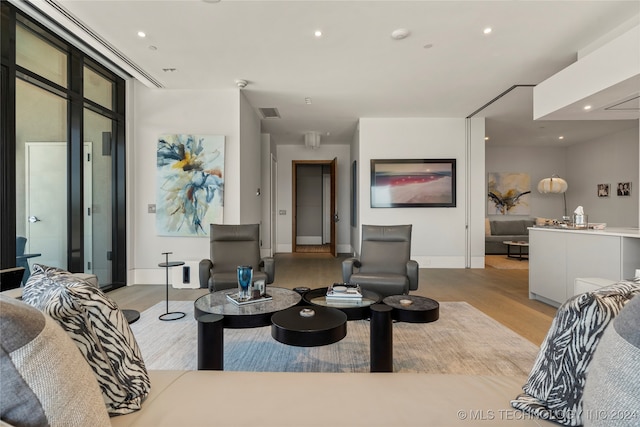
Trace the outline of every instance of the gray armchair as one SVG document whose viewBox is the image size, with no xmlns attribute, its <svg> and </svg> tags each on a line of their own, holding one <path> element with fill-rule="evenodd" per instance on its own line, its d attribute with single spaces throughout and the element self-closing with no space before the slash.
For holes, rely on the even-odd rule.
<svg viewBox="0 0 640 427">
<path fill-rule="evenodd" d="M 260 258 L 259 237 L 259 224 L 239 225 L 224 225 L 210 224 L 210 259 L 202 259 L 199 264 L 199 272 L 200 288 L 208 288 L 210 292 L 237 287 L 237 267 L 241 265 L 251 265 L 253 269 L 253 280 L 265 280 L 265 284 L 270 284 L 274 282 L 275 268 L 274 258 L 270 257 Z"/>
<path fill-rule="evenodd" d="M 362 241 L 359 259 L 350 257 L 342 262 L 343 282 L 358 284 L 364 289 L 376 292 L 383 297 L 394 295 L 408 294 L 410 290 L 417 290 L 419 266 L 417 262 L 410 259 L 412 225 L 394 225 L 386 226 L 362 225 Z"/>
</svg>

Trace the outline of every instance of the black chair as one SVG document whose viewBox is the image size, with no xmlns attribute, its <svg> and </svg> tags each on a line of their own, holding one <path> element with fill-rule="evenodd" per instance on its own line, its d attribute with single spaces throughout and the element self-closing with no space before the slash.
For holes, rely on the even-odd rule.
<svg viewBox="0 0 640 427">
<path fill-rule="evenodd" d="M 30 276 L 30 267 L 28 261 L 29 258 L 38 257 L 42 255 L 40 253 L 24 254 L 27 238 L 22 236 L 16 236 L 16 266 L 24 268 L 22 283 L 25 284 Z"/>
<path fill-rule="evenodd" d="M 355 283 L 360 285 L 362 289 L 373 291 L 384 297 L 392 295 L 408 294 L 410 290 L 418 290 L 418 280 L 419 266 L 417 262 L 410 259 L 412 225 L 391 225 L 385 226 L 363 225 L 360 258 L 348 258 L 342 262 L 343 281 L 347 283 Z"/>
<path fill-rule="evenodd" d="M 253 281 L 265 280 L 265 285 L 273 283 L 275 274 L 275 263 L 272 257 L 260 258 L 259 233 L 259 224 L 237 225 L 226 225 L 210 224 L 210 259 L 203 259 L 199 265 L 200 288 L 209 288 L 210 292 L 226 289 L 230 289 L 238 286 L 237 275 L 237 266 L 247 265 L 253 267 Z"/>
</svg>

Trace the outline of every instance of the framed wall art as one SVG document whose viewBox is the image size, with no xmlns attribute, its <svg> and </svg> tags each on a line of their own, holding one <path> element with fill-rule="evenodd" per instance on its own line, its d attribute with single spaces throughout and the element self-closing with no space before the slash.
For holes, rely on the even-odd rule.
<svg viewBox="0 0 640 427">
<path fill-rule="evenodd" d="M 621 182 L 617 184 L 617 195 L 620 196 L 630 196 L 631 194 L 631 182 Z"/>
<path fill-rule="evenodd" d="M 609 197 L 610 193 L 610 184 L 597 184 L 597 196 L 600 197 Z"/>
<path fill-rule="evenodd" d="M 224 149 L 225 137 L 218 135 L 167 134 L 159 137 L 157 147 L 157 194 L 156 227 L 159 236 L 208 236 L 210 223 L 223 224 L 224 186 Z"/>
<path fill-rule="evenodd" d="M 530 177 L 528 173 L 508 172 L 488 173 L 488 188 L 487 213 L 491 215 L 530 215 L 530 195 L 531 191 L 530 184 Z"/>
<path fill-rule="evenodd" d="M 421 207 L 456 207 L 456 159 L 371 159 L 371 207 L 376 208 Z"/>
</svg>

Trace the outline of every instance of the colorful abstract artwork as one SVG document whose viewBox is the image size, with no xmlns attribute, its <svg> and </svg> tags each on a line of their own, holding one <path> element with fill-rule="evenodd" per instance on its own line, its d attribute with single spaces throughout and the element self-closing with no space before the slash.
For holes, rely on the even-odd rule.
<svg viewBox="0 0 640 427">
<path fill-rule="evenodd" d="M 210 223 L 222 224 L 223 220 L 224 190 L 224 136 L 210 135 L 167 134 L 159 137 L 157 149 L 157 188 L 156 225 L 158 234 L 166 236 L 207 236 Z"/>
<path fill-rule="evenodd" d="M 488 173 L 488 200 L 487 213 L 490 215 L 530 215 L 530 178 L 529 174 L 523 173 Z"/>
</svg>

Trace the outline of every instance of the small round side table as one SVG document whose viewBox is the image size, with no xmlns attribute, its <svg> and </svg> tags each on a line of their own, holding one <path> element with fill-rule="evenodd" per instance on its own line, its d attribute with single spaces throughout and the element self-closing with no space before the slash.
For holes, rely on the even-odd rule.
<svg viewBox="0 0 640 427">
<path fill-rule="evenodd" d="M 158 264 L 158 266 L 166 269 L 166 312 L 158 317 L 160 320 L 167 321 L 177 320 L 186 316 L 185 312 L 169 312 L 169 299 L 168 295 L 169 283 L 169 268 L 183 265 L 186 263 L 182 261 L 175 261 L 169 262 L 169 254 L 172 254 L 172 252 L 161 253 L 165 256 L 166 261 Z"/>
</svg>

